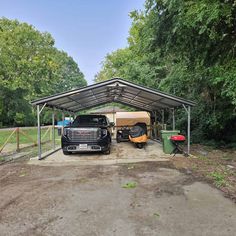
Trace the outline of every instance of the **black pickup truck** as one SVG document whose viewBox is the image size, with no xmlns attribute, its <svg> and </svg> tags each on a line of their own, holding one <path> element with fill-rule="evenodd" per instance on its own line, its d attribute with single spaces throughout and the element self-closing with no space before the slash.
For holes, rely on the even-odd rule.
<svg viewBox="0 0 236 236">
<path fill-rule="evenodd" d="M 114 126 L 114 123 L 110 123 L 107 117 L 103 115 L 78 115 L 71 125 L 64 127 L 63 134 L 61 140 L 61 144 L 63 152 L 67 156 L 73 152 L 89 152 L 100 151 L 106 154 L 110 154 L 111 138 L 111 127 Z"/>
</svg>

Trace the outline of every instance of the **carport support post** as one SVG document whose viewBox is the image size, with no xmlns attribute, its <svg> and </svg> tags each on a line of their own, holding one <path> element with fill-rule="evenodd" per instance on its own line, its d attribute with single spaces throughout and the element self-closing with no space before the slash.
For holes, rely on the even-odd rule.
<svg viewBox="0 0 236 236">
<path fill-rule="evenodd" d="M 52 120 L 52 136 L 53 146 L 53 150 L 55 150 L 55 111 L 53 107 Z"/>
<path fill-rule="evenodd" d="M 187 129 L 188 140 L 187 153 L 190 154 L 190 127 L 191 113 L 191 108 L 192 107 L 188 106 L 188 112 L 187 110 L 188 116 L 188 131 Z"/>
<path fill-rule="evenodd" d="M 63 111 L 62 116 L 62 130 L 61 135 L 63 135 L 64 129 L 64 125 L 65 115 Z"/>
<path fill-rule="evenodd" d="M 172 129 L 175 130 L 175 110 L 173 107 L 172 112 L 172 123 L 173 121 L 172 125 Z"/>
<path fill-rule="evenodd" d="M 37 105 L 37 118 L 38 134 L 38 160 L 42 159 L 41 158 L 41 153 L 42 155 L 41 150 L 41 128 L 40 119 L 40 115 L 46 105 L 46 103 L 45 102 L 41 109 L 40 111 L 40 105 Z"/>
<path fill-rule="evenodd" d="M 190 152 L 190 129 L 191 115 L 191 108 L 189 105 L 186 109 L 186 107 L 183 103 L 183 106 L 187 113 L 188 117 L 187 132 L 187 153 L 189 156 Z"/>
<path fill-rule="evenodd" d="M 41 106 L 37 105 L 37 120 L 38 134 L 38 158 L 40 161 L 41 157 L 41 134 L 40 119 L 40 107 Z"/>
</svg>

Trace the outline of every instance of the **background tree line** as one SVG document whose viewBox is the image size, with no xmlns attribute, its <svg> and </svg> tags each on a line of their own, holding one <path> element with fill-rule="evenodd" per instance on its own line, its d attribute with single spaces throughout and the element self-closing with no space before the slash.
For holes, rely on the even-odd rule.
<svg viewBox="0 0 236 236">
<path fill-rule="evenodd" d="M 103 63 L 102 69 L 95 77 L 95 81 L 101 81 L 109 79 L 113 77 L 121 77 L 125 79 L 164 91 L 196 101 L 198 105 L 193 109 L 192 122 L 193 137 L 195 142 L 206 140 L 216 141 L 223 144 L 236 142 L 236 21 L 236 1 L 232 0 L 201 0 L 197 1 L 185 0 L 146 0 L 144 10 L 131 12 L 132 24 L 129 33 L 127 48 L 120 49 L 107 55 Z M 186 121 L 185 116 L 178 115 L 178 127 L 185 128 Z"/>
<path fill-rule="evenodd" d="M 16 20 L 9 20 L 1 17 L 0 22 L 0 126 L 27 125 L 31 125 L 35 124 L 35 113 L 29 102 L 34 99 L 77 87 L 85 86 L 87 84 L 82 73 L 73 59 L 64 52 L 57 49 L 54 45 L 54 40 L 50 34 L 40 32 L 32 26 L 25 23 L 21 23 Z"/>
</svg>

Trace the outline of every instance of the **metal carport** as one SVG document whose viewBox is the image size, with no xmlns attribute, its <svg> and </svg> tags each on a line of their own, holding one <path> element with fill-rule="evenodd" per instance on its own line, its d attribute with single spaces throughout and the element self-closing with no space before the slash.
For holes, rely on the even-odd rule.
<svg viewBox="0 0 236 236">
<path fill-rule="evenodd" d="M 44 108 L 47 107 L 63 111 L 63 118 L 64 116 L 64 112 L 75 115 L 77 112 L 108 103 L 115 102 L 119 103 L 142 110 L 148 111 L 154 114 L 156 119 L 157 112 L 162 113 L 162 117 L 164 117 L 164 109 L 171 109 L 173 117 L 173 129 L 175 129 L 175 123 L 174 110 L 178 107 L 182 107 L 186 110 L 188 117 L 187 139 L 188 141 L 188 154 L 190 151 L 190 117 L 191 107 L 195 105 L 195 103 L 191 101 L 172 95 L 140 85 L 118 78 L 109 80 L 84 87 L 57 94 L 32 101 L 32 105 L 37 105 L 38 134 L 38 158 L 42 159 L 41 148 L 41 132 L 40 115 Z M 55 151 L 55 133 L 53 134 L 53 148 Z M 52 119 L 53 131 L 54 132 L 54 111 L 53 114 Z"/>
</svg>

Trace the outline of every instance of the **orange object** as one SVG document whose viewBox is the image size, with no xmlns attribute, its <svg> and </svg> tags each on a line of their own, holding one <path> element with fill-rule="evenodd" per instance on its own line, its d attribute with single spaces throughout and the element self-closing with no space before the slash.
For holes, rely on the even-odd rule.
<svg viewBox="0 0 236 236">
<path fill-rule="evenodd" d="M 143 135 L 139 137 L 133 138 L 129 135 L 129 138 L 131 142 L 138 143 L 146 143 L 148 138 L 146 134 Z"/>
</svg>

